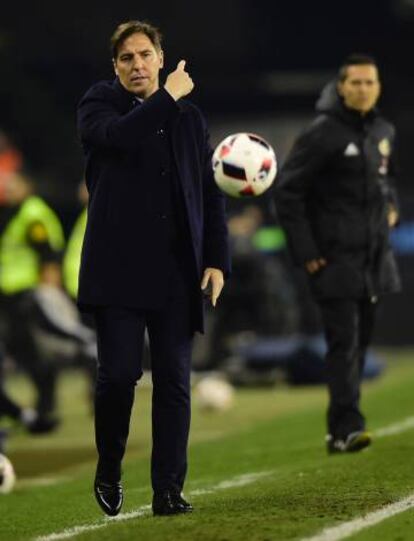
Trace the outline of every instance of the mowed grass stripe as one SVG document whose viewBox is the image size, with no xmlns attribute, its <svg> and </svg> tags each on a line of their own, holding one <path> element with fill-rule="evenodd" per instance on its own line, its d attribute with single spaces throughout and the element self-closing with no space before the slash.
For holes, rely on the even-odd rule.
<svg viewBox="0 0 414 541">
<path fill-rule="evenodd" d="M 74 537 L 79 535 L 84 532 L 93 531 L 106 527 L 111 523 L 129 520 L 151 514 L 151 505 L 145 505 L 134 511 L 127 513 L 122 513 L 115 517 L 110 518 L 106 518 L 99 523 L 81 525 L 72 527 L 61 532 L 56 532 L 45 536 L 41 536 L 35 539 L 35 541 L 57 541 Z M 221 482 L 218 485 L 208 488 L 192 490 L 189 494 L 190 497 L 197 497 L 215 493 L 222 490 L 226 490 L 237 487 L 243 487 L 256 481 L 272 474 L 272 472 L 260 472 L 256 473 L 248 473 L 235 478 L 226 480 Z"/>
<path fill-rule="evenodd" d="M 365 516 L 340 525 L 336 527 L 326 529 L 315 536 L 304 539 L 304 541 L 339 541 L 355 533 L 391 517 L 396 514 L 406 511 L 414 506 L 414 495 L 411 496 Z M 89 531 L 94 531 L 100 528 L 106 527 L 109 522 L 129 520 L 150 514 L 150 506 L 144 506 L 131 513 L 122 513 L 114 519 L 107 519 L 99 524 L 91 524 L 76 526 L 62 532 L 53 533 L 49 535 L 39 537 L 34 541 L 56 541 L 74 537 Z M 197 489 L 190 491 L 189 497 L 196 497 L 214 493 L 220 490 L 241 487 L 254 482 L 261 478 L 269 476 L 273 472 L 261 472 L 259 473 L 249 473 L 220 483 L 214 487 Z M 414 428 L 414 417 L 409 417 L 402 421 L 375 431 L 375 436 L 380 438 L 401 433 Z"/>
<path fill-rule="evenodd" d="M 274 475 L 247 486 L 198 496 L 196 512 L 190 517 L 177 517 L 167 520 L 144 516 L 139 520 L 113 524 L 96 532 L 82 533 L 78 539 L 128 539 L 135 538 L 157 540 L 229 539 L 269 540 L 298 539 L 311 535 L 327 527 L 359 517 L 362 512 L 372 512 L 413 492 L 410 469 L 414 438 L 410 430 L 392 437 L 378 439 L 371 450 L 355 455 L 327 457 L 323 446 L 326 393 L 325 388 L 299 389 L 277 388 L 273 390 L 251 390 L 239 392 L 234 410 L 217 415 L 205 416 L 195 411 L 193 431 L 196 436 L 190 449 L 190 469 L 186 491 L 199 490 L 246 472 L 274 470 Z M 21 490 L 1 500 L 0 539 L 17 541 L 64 530 L 74 525 L 101 521 L 102 517 L 93 500 L 91 485 L 95 460 L 70 469 L 73 480 L 56 486 Z M 414 364 L 402 360 L 391 367 L 386 377 L 365 386 L 364 406 L 372 427 L 377 429 L 412 415 L 412 385 Z M 148 450 L 143 450 L 142 440 L 150 436 L 141 426 L 140 442 L 136 435 L 125 464 L 126 512 L 130 512 L 150 502 Z M 50 445 L 51 452 L 59 453 L 63 441 L 70 441 L 68 434 L 84 431 L 89 418 L 76 406 L 73 417 L 68 401 L 64 429 L 54 437 L 62 439 Z M 20 435 L 14 442 L 14 450 L 22 453 L 29 440 Z M 138 404 L 140 418 L 145 415 L 146 403 L 142 400 Z M 39 452 L 42 447 L 48 452 L 47 438 L 36 445 Z M 77 393 L 76 381 L 70 379 L 70 394 Z M 33 474 L 37 464 L 31 464 Z M 69 446 L 65 451 L 69 455 L 71 450 Z"/>
</svg>

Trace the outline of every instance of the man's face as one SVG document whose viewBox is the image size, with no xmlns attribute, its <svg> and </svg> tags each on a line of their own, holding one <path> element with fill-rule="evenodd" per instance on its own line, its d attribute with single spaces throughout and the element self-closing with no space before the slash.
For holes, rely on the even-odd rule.
<svg viewBox="0 0 414 541">
<path fill-rule="evenodd" d="M 159 71 L 163 66 L 163 51 L 156 48 L 148 37 L 148 36 L 142 33 L 134 33 L 125 40 L 120 46 L 118 50 L 118 55 L 114 62 L 114 66 L 115 72 L 121 83 L 127 90 L 141 98 L 145 99 L 155 92 L 159 87 Z"/>
<path fill-rule="evenodd" d="M 359 111 L 361 114 L 365 114 L 375 107 L 379 97 L 381 88 L 378 75 L 378 71 L 375 65 L 352 65 L 347 68 L 347 76 L 345 80 L 338 83 L 338 92 L 343 97 L 345 105 L 349 108 Z"/>
</svg>

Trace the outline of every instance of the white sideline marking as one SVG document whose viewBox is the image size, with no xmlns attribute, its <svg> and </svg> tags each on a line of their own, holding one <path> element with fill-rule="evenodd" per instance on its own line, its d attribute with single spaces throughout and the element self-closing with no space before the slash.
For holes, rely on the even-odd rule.
<svg viewBox="0 0 414 541">
<path fill-rule="evenodd" d="M 414 417 L 408 417 L 402 421 L 379 429 L 373 432 L 373 435 L 377 437 L 384 437 L 394 435 L 410 429 L 414 429 Z"/>
<path fill-rule="evenodd" d="M 395 515 L 403 512 L 414 507 L 414 494 L 411 495 L 395 503 L 386 506 L 376 511 L 367 514 L 361 517 L 334 527 L 329 527 L 323 530 L 318 534 L 314 536 L 305 538 L 301 541 L 339 541 L 348 537 L 366 528 L 377 524 Z"/>
<path fill-rule="evenodd" d="M 129 520 L 150 514 L 151 508 L 150 504 L 140 507 L 133 511 L 126 513 L 122 513 L 114 517 L 107 517 L 98 522 L 71 527 L 60 532 L 53 533 L 43 536 L 37 537 L 34 541 L 57 541 L 74 537 L 82 533 L 100 529 L 105 527 L 112 522 Z M 208 489 L 201 489 L 190 491 L 188 496 L 196 496 L 210 494 L 222 490 L 248 485 L 262 478 L 270 476 L 273 472 L 271 471 L 265 471 L 263 472 L 251 473 L 238 476 L 228 480 L 223 481 Z"/>
<path fill-rule="evenodd" d="M 41 477 L 25 478 L 21 480 L 18 479 L 17 482 L 16 490 L 35 487 L 40 487 L 51 486 L 65 482 L 70 480 L 70 478 L 61 476 L 63 477 Z"/>
<path fill-rule="evenodd" d="M 35 541 L 50 541 L 66 539 L 77 536 L 82 533 L 100 529 L 108 525 L 107 524 L 112 522 L 128 520 L 146 515 L 150 511 L 151 507 L 150 505 L 145 505 L 134 511 L 120 514 L 114 517 L 105 517 L 102 521 L 95 523 L 72 527 L 62 531 L 62 532 L 53 533 L 49 535 L 37 537 Z"/>
<path fill-rule="evenodd" d="M 193 490 L 188 494 L 191 496 L 196 496 L 210 494 L 218 491 L 247 485 L 253 483 L 259 479 L 265 477 L 269 476 L 274 472 L 270 471 L 263 471 L 265 472 L 252 473 L 239 476 L 230 480 L 226 480 L 221 482 L 215 486 L 209 489 L 199 489 Z"/>
</svg>

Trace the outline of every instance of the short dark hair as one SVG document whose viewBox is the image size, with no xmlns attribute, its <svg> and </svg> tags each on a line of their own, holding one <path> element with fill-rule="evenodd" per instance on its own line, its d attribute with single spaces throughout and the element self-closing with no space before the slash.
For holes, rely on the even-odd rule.
<svg viewBox="0 0 414 541">
<path fill-rule="evenodd" d="M 338 81 L 343 83 L 346 79 L 348 74 L 348 67 L 355 65 L 372 65 L 378 68 L 378 64 L 374 57 L 366 54 L 355 53 L 348 56 L 343 62 L 339 69 L 338 74 Z"/>
<path fill-rule="evenodd" d="M 141 33 L 147 36 L 157 50 L 161 50 L 162 35 L 158 28 L 157 28 L 148 22 L 136 20 L 132 20 L 121 24 L 116 28 L 110 39 L 110 46 L 113 60 L 116 60 L 118 55 L 119 48 L 127 38 L 136 33 Z"/>
</svg>

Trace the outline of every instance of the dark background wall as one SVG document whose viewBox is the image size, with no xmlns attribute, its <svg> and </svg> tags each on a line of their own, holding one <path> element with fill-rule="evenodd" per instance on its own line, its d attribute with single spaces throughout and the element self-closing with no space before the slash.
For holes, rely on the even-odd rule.
<svg viewBox="0 0 414 541">
<path fill-rule="evenodd" d="M 324 81 L 350 51 L 364 51 L 374 54 L 381 64 L 385 87 L 382 106 L 399 126 L 404 171 L 403 182 L 410 188 L 410 139 L 414 66 L 409 60 L 413 45 L 414 2 L 410 0 L 349 0 L 345 3 L 321 0 L 312 2 L 297 0 L 272 2 L 256 0 L 194 2 L 179 0 L 162 2 L 121 0 L 107 4 L 97 0 L 62 2 L 42 1 L 8 2 L 3 6 L 0 24 L 0 126 L 7 130 L 23 150 L 29 163 L 45 181 L 51 179 L 58 188 L 56 196 L 67 195 L 62 188 L 77 183 L 82 171 L 82 160 L 75 135 L 74 116 L 77 101 L 90 84 L 100 79 L 112 77 L 108 39 L 116 24 L 130 18 L 148 19 L 161 27 L 164 33 L 167 58 L 166 72 L 172 69 L 180 58 L 185 58 L 196 83 L 193 99 L 200 103 L 207 114 L 236 112 L 242 115 L 248 112 L 309 112 Z"/>
<path fill-rule="evenodd" d="M 94 81 L 113 77 L 109 49 L 109 37 L 116 25 L 131 18 L 147 19 L 162 28 L 166 55 L 165 75 L 184 57 L 197 86 L 191 98 L 203 108 L 210 122 L 213 144 L 225 133 L 263 128 L 282 161 L 294 135 L 312 114 L 313 105 L 324 83 L 332 77 L 340 61 L 351 52 L 368 52 L 379 60 L 384 86 L 381 106 L 386 116 L 395 122 L 399 133 L 400 187 L 405 202 L 412 201 L 413 172 L 412 147 L 414 64 L 411 60 L 413 50 L 414 0 L 350 0 L 346 2 L 293 0 L 272 2 L 261 0 L 157 1 L 120 0 L 110 3 L 94 0 L 63 2 L 43 0 L 35 2 L 8 2 L 3 5 L 0 23 L 0 126 L 23 152 L 25 162 L 39 182 L 39 188 L 54 203 L 68 229 L 76 210 L 76 187 L 82 176 L 83 163 L 75 128 L 76 103 Z M 408 321 L 414 296 L 414 245 L 411 251 L 400 252 L 407 286 L 404 299 L 391 301 L 403 306 L 404 322 Z M 379 337 L 391 342 L 398 333 L 396 319 L 388 318 L 380 329 Z M 405 214 L 408 229 L 402 235 L 411 236 L 410 224 L 414 222 L 413 205 L 406 203 Z M 404 335 L 407 340 L 411 332 L 407 322 Z"/>
</svg>

